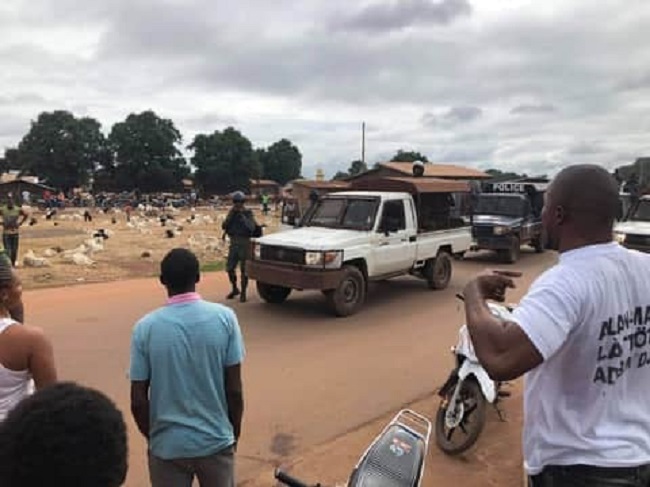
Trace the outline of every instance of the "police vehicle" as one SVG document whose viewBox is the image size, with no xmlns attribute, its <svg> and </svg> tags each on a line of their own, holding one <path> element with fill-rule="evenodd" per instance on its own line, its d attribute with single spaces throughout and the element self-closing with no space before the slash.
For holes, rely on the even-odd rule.
<svg viewBox="0 0 650 487">
<path fill-rule="evenodd" d="M 521 246 L 526 245 L 532 246 L 538 253 L 543 252 L 545 247 L 541 218 L 541 212 L 543 205 L 543 194 L 549 183 L 502 182 L 500 183 L 486 183 L 476 197 L 473 205 L 472 222 L 473 250 L 489 250 L 496 251 L 501 261 L 508 263 L 514 263 L 519 259 Z"/>
<path fill-rule="evenodd" d="M 640 196 L 638 201 L 631 207 L 623 221 L 617 224 L 614 229 L 615 235 L 615 239 L 624 246 L 632 249 L 650 253 L 650 195 Z"/>
</svg>

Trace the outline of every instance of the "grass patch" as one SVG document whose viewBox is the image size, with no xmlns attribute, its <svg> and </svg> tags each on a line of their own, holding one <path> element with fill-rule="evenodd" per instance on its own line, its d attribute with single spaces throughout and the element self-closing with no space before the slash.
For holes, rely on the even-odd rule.
<svg viewBox="0 0 650 487">
<path fill-rule="evenodd" d="M 223 261 L 209 261 L 204 263 L 203 263 L 200 268 L 201 272 L 216 272 L 223 271 L 225 268 L 225 262 Z"/>
</svg>

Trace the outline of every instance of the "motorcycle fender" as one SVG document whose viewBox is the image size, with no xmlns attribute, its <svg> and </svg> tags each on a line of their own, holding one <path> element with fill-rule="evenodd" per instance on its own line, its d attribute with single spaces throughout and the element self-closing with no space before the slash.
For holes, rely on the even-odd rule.
<svg viewBox="0 0 650 487">
<path fill-rule="evenodd" d="M 489 376 L 485 370 L 480 365 L 467 360 L 466 360 L 461 367 L 458 373 L 459 379 L 462 381 L 470 376 L 474 376 L 478 382 L 485 397 L 489 403 L 493 403 L 496 397 L 496 389 L 494 381 Z"/>
</svg>

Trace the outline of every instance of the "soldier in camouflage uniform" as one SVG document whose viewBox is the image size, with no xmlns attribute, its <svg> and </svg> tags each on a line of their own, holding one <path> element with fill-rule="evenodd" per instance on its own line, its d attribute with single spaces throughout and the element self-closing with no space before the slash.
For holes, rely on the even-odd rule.
<svg viewBox="0 0 650 487">
<path fill-rule="evenodd" d="M 236 191 L 232 197 L 233 205 L 224 222 L 222 228 L 230 239 L 230 244 L 226 268 L 232 287 L 231 292 L 227 295 L 227 299 L 233 299 L 239 295 L 241 302 L 246 302 L 247 298 L 246 294 L 248 283 L 248 278 L 246 272 L 246 261 L 248 257 L 250 245 L 250 240 L 254 233 L 257 227 L 252 211 L 244 206 L 245 196 L 242 192 Z M 236 268 L 238 264 L 240 265 L 241 277 L 241 292 L 237 285 L 237 279 Z"/>
</svg>

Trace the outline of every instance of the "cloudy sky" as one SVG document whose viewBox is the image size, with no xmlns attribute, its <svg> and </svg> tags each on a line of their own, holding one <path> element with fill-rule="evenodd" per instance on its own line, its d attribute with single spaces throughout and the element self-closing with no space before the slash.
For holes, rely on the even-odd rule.
<svg viewBox="0 0 650 487">
<path fill-rule="evenodd" d="M 300 147 L 304 157 L 304 176 L 313 176 L 318 166 L 331 175 L 360 156 L 360 124 L 367 122 L 367 159 L 370 163 L 390 157 L 399 148 L 420 150 L 434 161 L 549 175 L 568 162 L 598 162 L 611 168 L 650 153 L 650 1 L 641 0 L 183 0 L 0 0 L 0 149 L 16 145 L 40 110 L 64 109 L 98 118 L 105 130 L 131 112 L 151 109 L 174 120 L 188 143 L 194 134 L 235 126 L 260 147 L 286 136 Z"/>
</svg>

